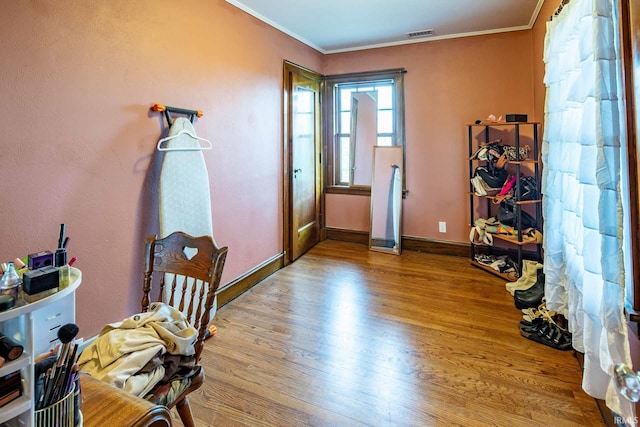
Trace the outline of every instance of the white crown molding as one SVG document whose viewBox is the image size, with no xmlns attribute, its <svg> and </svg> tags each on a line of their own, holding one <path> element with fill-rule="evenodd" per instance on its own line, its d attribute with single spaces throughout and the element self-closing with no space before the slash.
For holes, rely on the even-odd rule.
<svg viewBox="0 0 640 427">
<path fill-rule="evenodd" d="M 323 49 L 302 37 L 297 34 L 292 32 L 251 9 L 242 4 L 235 0 L 224 0 L 228 3 L 242 10 L 252 16 L 275 28 L 280 31 L 293 38 L 318 51 L 321 53 L 325 54 L 328 52 Z"/>
<path fill-rule="evenodd" d="M 431 36 L 418 39 L 403 40 L 355 47 L 340 49 L 332 49 L 325 52 L 327 54 L 343 53 L 353 51 L 372 49 L 410 44 L 428 42 L 449 39 L 469 37 L 485 35 L 508 32 L 512 32 L 525 30 L 529 30 L 532 28 L 526 25 L 524 26 L 513 27 L 498 29 L 481 31 L 464 33 L 451 34 L 440 36 Z"/>
<path fill-rule="evenodd" d="M 529 26 L 530 30 L 534 26 L 536 21 L 544 2 L 544 0 L 538 0 L 538 2 L 529 22 Z"/>
<path fill-rule="evenodd" d="M 238 8 L 272 27 L 297 40 L 323 54 L 332 54 L 396 46 L 442 40 L 485 35 L 509 32 L 528 30 L 532 29 L 542 7 L 544 0 L 539 0 L 535 8 L 528 25 L 473 32 L 451 34 L 439 36 L 432 36 L 416 39 L 401 40 L 389 42 L 337 49 L 330 49 L 326 50 L 318 46 L 304 38 L 272 21 L 236 0 L 224 0 L 228 3 Z"/>
</svg>

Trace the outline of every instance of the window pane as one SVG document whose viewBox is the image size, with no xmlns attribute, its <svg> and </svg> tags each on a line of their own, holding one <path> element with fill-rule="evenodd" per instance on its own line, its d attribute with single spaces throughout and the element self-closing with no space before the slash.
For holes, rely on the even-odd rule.
<svg viewBox="0 0 640 427">
<path fill-rule="evenodd" d="M 313 111 L 313 107 L 314 105 L 313 101 L 314 97 L 314 93 L 303 89 L 299 89 L 294 92 L 293 97 L 293 104 L 294 114 L 301 113 L 309 113 Z"/>
<path fill-rule="evenodd" d="M 351 125 L 351 113 L 349 112 L 344 112 L 340 114 L 340 126 L 339 133 L 344 134 L 348 134 L 350 133 Z"/>
<path fill-rule="evenodd" d="M 339 181 L 342 183 L 349 183 L 350 159 L 350 139 L 347 135 L 346 137 L 340 137 L 340 174 Z"/>
<path fill-rule="evenodd" d="M 340 89 L 340 110 L 343 111 L 350 111 L 351 107 L 351 94 L 354 90 L 353 88 L 349 88 L 347 89 Z"/>
<path fill-rule="evenodd" d="M 392 93 L 392 86 L 382 86 L 377 88 L 378 92 L 378 109 L 392 109 L 392 100 L 393 102 Z"/>
<path fill-rule="evenodd" d="M 391 110 L 383 110 L 378 112 L 378 133 L 393 133 L 393 115 Z"/>
<path fill-rule="evenodd" d="M 295 137 L 298 137 L 306 135 L 312 135 L 314 130 L 313 113 L 297 113 L 294 122 L 294 126 L 293 133 Z"/>
<path fill-rule="evenodd" d="M 404 117 L 403 92 L 396 93 L 398 87 L 402 88 L 403 75 L 391 69 L 389 73 L 377 72 L 355 74 L 353 80 L 348 80 L 341 76 L 331 76 L 327 77 L 326 95 L 331 109 L 329 121 L 332 131 L 324 134 L 324 141 L 328 151 L 327 156 L 327 161 L 331 166 L 332 173 L 326 176 L 328 186 L 349 187 L 354 168 L 359 169 L 369 167 L 369 157 L 357 155 L 351 160 L 351 121 L 355 116 L 352 103 L 352 94 L 365 92 L 372 93 L 377 105 L 370 109 L 361 104 L 358 113 L 365 115 L 368 110 L 376 116 L 369 119 L 370 123 L 376 121 L 375 131 L 371 127 L 369 139 L 366 144 L 370 148 L 372 143 L 381 146 L 404 145 L 404 140 L 398 140 L 396 127 L 404 122 L 399 119 Z M 360 193 L 362 188 L 354 189 L 353 194 Z M 350 164 L 355 160 L 355 165 Z"/>
<path fill-rule="evenodd" d="M 392 146 L 393 142 L 393 141 L 392 137 L 384 136 L 386 137 L 378 137 L 377 140 L 377 145 L 382 146 Z"/>
</svg>

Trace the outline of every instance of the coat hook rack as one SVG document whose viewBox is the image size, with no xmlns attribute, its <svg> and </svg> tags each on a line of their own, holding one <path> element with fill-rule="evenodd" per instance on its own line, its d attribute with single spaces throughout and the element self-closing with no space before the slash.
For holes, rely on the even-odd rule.
<svg viewBox="0 0 640 427">
<path fill-rule="evenodd" d="M 191 123 L 193 123 L 196 117 L 201 118 L 204 113 L 200 110 L 193 110 L 175 107 L 167 106 L 163 104 L 156 103 L 151 106 L 151 110 L 155 112 L 163 112 L 167 121 L 169 126 L 172 126 L 173 122 L 172 123 L 171 112 L 181 114 L 188 115 Z"/>
</svg>

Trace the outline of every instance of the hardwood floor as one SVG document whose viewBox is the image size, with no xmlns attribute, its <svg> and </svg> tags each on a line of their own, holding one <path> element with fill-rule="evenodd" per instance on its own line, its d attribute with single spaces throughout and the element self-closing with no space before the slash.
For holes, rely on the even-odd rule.
<svg viewBox="0 0 640 427">
<path fill-rule="evenodd" d="M 603 426 L 595 401 L 581 390 L 581 373 L 573 352 L 560 352 L 520 337 L 518 323 L 521 317 L 501 279 L 469 265 L 469 259 L 405 251 L 399 256 L 370 252 L 365 245 L 327 240 L 321 243 L 286 269 L 282 269 L 219 310 L 216 316 L 217 334 L 206 342 L 203 357 L 206 375 L 205 385 L 189 398 L 198 426 L 571 426 Z"/>
</svg>

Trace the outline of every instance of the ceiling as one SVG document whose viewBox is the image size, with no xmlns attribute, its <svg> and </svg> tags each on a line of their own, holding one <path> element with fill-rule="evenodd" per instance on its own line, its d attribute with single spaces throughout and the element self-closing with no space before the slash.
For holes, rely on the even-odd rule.
<svg viewBox="0 0 640 427">
<path fill-rule="evenodd" d="M 225 0 L 231 4 L 323 53 L 334 53 L 402 44 L 519 30 L 531 29 L 544 0 Z M 410 38 L 406 33 L 434 29 L 431 36 Z"/>
</svg>

